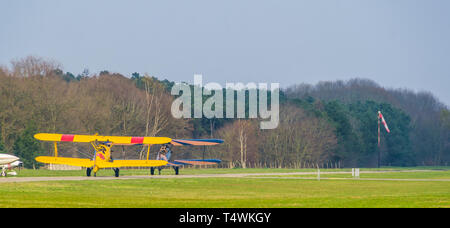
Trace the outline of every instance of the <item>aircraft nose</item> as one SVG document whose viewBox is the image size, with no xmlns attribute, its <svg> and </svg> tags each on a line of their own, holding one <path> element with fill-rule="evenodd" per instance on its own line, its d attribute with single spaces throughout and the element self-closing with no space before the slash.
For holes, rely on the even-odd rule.
<svg viewBox="0 0 450 228">
<path fill-rule="evenodd" d="M 23 166 L 23 162 L 17 160 L 17 161 L 12 162 L 11 165 L 11 166 L 16 167 Z"/>
</svg>

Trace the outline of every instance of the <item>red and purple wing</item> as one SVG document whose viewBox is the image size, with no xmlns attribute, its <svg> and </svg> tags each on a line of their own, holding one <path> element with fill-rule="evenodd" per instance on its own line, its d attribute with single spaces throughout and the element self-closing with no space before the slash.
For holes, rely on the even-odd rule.
<svg viewBox="0 0 450 228">
<path fill-rule="evenodd" d="M 186 160 L 175 160 L 172 162 L 170 162 L 174 165 L 209 165 L 213 165 L 218 164 L 222 161 L 221 160 L 215 159 L 188 159 Z"/>
<path fill-rule="evenodd" d="M 175 146 L 187 146 L 191 145 L 196 146 L 204 146 L 215 145 L 223 143 L 224 141 L 220 139 L 172 139 L 171 144 Z"/>
</svg>

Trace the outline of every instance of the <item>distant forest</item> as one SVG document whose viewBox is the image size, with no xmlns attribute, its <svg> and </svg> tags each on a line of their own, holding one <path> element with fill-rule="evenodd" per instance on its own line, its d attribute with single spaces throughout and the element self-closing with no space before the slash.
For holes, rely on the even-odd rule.
<svg viewBox="0 0 450 228">
<path fill-rule="evenodd" d="M 174 147 L 174 158 L 222 158 L 222 167 L 277 167 L 281 168 L 328 167 L 378 167 L 378 153 L 382 166 L 448 165 L 450 161 L 450 110 L 429 92 L 415 92 L 405 89 L 387 89 L 368 79 L 355 79 L 344 81 L 322 82 L 315 85 L 299 84 L 283 89 L 280 93 L 280 122 L 278 128 L 271 130 L 259 130 L 259 119 L 174 119 L 171 114 L 171 105 L 175 97 L 169 94 L 174 83 L 146 74 L 134 73 L 128 76 L 103 71 L 98 74 L 90 74 L 88 69 L 77 75 L 63 71 L 61 64 L 38 57 L 29 57 L 11 61 L 11 67 L 0 66 L 0 152 L 14 154 L 20 157 L 28 169 L 41 166 L 33 160 L 37 155 L 51 155 L 53 151 L 51 144 L 34 140 L 33 135 L 38 132 L 56 133 L 145 136 L 164 136 L 174 138 L 220 138 L 225 141 L 222 145 L 210 147 Z M 94 150 L 87 145 L 60 143 L 59 155 L 74 157 L 91 157 Z M 145 148 L 141 146 L 115 146 L 112 153 L 115 158 L 144 158 Z M 382 127 L 380 152 L 377 146 L 377 110 L 382 111 L 391 131 L 389 135 Z M 154 154 L 158 146 L 151 146 L 151 150 Z"/>
</svg>

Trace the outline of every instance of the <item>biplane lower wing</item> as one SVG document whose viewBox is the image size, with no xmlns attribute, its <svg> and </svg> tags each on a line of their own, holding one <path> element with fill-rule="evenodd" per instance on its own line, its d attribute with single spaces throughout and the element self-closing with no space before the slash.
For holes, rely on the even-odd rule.
<svg viewBox="0 0 450 228">
<path fill-rule="evenodd" d="M 168 165 L 176 166 L 187 165 L 213 165 L 221 163 L 221 160 L 215 159 L 190 159 L 186 160 L 175 160 L 169 163 Z"/>
<path fill-rule="evenodd" d="M 111 168 L 116 167 L 155 167 L 167 165 L 168 162 L 163 160 L 113 160 L 112 162 L 108 162 L 111 166 L 110 165 Z M 104 167 L 107 168 L 109 167 Z"/>
<path fill-rule="evenodd" d="M 84 167 L 89 168 L 95 165 L 99 168 L 109 168 L 132 167 L 154 167 L 167 165 L 167 161 L 159 160 L 114 160 L 111 162 L 99 161 L 95 162 L 95 161 L 89 159 L 79 158 L 53 157 L 47 156 L 39 156 L 41 157 L 36 157 L 36 161 L 49 164 L 58 164 L 76 166 Z"/>
<path fill-rule="evenodd" d="M 94 165 L 94 161 L 89 159 L 80 158 L 76 158 L 56 157 L 44 156 L 40 156 L 35 158 L 35 160 L 42 163 L 53 164 L 69 165 L 74 166 L 86 167 L 91 167 Z"/>
</svg>

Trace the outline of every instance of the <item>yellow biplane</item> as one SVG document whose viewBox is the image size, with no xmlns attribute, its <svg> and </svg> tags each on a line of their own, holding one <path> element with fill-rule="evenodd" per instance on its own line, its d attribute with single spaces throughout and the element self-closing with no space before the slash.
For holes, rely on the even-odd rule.
<svg viewBox="0 0 450 228">
<path fill-rule="evenodd" d="M 54 156 L 40 156 L 35 158 L 36 161 L 49 164 L 59 164 L 84 167 L 86 168 L 86 175 L 91 177 L 91 172 L 94 172 L 95 177 L 98 170 L 104 168 L 112 168 L 117 178 L 119 175 L 119 169 L 122 167 L 157 167 L 167 165 L 168 162 L 163 160 L 149 160 L 150 145 L 155 144 L 166 144 L 171 142 L 172 138 L 162 137 L 142 137 L 120 136 L 81 135 L 60 134 L 42 133 L 34 134 L 35 139 L 43 141 L 50 141 L 54 142 Z M 95 150 L 94 159 L 80 158 L 58 157 L 58 153 L 57 142 L 70 142 L 91 143 L 91 144 Z M 111 147 L 114 145 L 148 145 L 147 156 L 147 160 L 116 160 L 111 157 Z"/>
</svg>

